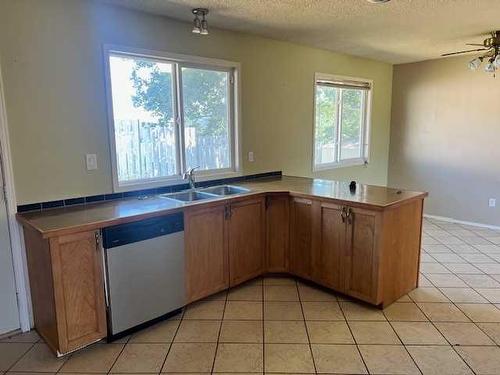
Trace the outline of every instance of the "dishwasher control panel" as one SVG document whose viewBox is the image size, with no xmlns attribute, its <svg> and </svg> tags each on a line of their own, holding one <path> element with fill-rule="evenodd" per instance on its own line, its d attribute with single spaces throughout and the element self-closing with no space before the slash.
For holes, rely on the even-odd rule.
<svg viewBox="0 0 500 375">
<path fill-rule="evenodd" d="M 103 229 L 103 247 L 107 249 L 161 236 L 183 231 L 184 227 L 183 213 L 179 212 L 165 216 L 151 218 L 134 222 L 113 226 Z"/>
</svg>

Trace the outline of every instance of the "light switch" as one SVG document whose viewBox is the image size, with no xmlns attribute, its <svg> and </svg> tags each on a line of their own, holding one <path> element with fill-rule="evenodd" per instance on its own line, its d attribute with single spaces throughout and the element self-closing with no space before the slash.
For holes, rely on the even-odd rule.
<svg viewBox="0 0 500 375">
<path fill-rule="evenodd" d="M 250 162 L 254 162 L 254 154 L 251 150 L 249 153 L 248 151 L 248 161 Z"/>
<path fill-rule="evenodd" d="M 97 165 L 97 155 L 95 154 L 86 154 L 86 167 L 88 171 L 92 170 L 96 170 L 98 168 Z"/>
<path fill-rule="evenodd" d="M 489 207 L 495 207 L 496 205 L 496 199 L 494 198 L 490 198 L 489 201 Z"/>
</svg>

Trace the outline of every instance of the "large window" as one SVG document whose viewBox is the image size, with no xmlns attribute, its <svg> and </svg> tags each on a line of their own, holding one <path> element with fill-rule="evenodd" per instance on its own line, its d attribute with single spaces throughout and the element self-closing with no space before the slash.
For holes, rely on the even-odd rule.
<svg viewBox="0 0 500 375">
<path fill-rule="evenodd" d="M 237 159 L 235 121 L 235 82 L 236 64 L 229 62 L 174 55 L 142 54 L 119 50 L 107 49 L 111 115 L 111 132 L 113 155 L 113 173 L 115 190 L 123 190 L 133 186 L 155 186 L 178 180 L 183 171 L 196 167 L 199 175 L 209 175 L 236 172 Z"/>
<path fill-rule="evenodd" d="M 357 79 L 317 74 L 315 78 L 314 158 L 313 170 L 319 170 L 333 168 L 341 166 L 368 163 L 368 119 L 370 100 L 371 82 Z"/>
</svg>

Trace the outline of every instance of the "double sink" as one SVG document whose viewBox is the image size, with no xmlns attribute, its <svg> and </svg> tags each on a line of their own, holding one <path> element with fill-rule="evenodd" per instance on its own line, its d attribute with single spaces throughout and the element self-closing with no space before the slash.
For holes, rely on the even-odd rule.
<svg viewBox="0 0 500 375">
<path fill-rule="evenodd" d="M 250 192 L 250 190 L 246 188 L 238 186 L 228 185 L 223 185 L 197 190 L 190 190 L 177 193 L 166 194 L 162 194 L 161 197 L 179 202 L 190 202 L 208 199 L 220 198 L 221 197 L 231 195 L 241 194 Z"/>
</svg>

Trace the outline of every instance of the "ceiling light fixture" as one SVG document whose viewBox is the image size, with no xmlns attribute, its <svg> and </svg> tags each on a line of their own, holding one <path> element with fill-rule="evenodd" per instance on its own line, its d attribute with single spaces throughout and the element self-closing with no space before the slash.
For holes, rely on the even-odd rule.
<svg viewBox="0 0 500 375">
<path fill-rule="evenodd" d="M 208 14 L 209 10 L 205 8 L 196 8 L 192 10 L 192 12 L 195 16 L 194 20 L 193 21 L 193 26 L 192 33 L 196 34 L 207 35 L 209 34 L 208 27 L 208 23 L 206 19 L 206 15 Z M 200 19 L 201 16 L 201 21 Z"/>
<path fill-rule="evenodd" d="M 493 64 L 494 58 L 491 58 L 487 64 L 485 66 L 484 71 L 488 73 L 495 73 L 496 69 L 496 66 Z"/>
<path fill-rule="evenodd" d="M 468 66 L 469 66 L 470 69 L 474 71 L 477 70 L 480 66 L 483 60 L 483 58 L 481 57 L 477 57 L 470 61 Z"/>
<path fill-rule="evenodd" d="M 442 56 L 458 55 L 466 53 L 474 52 L 478 52 L 485 51 L 483 55 L 473 59 L 468 63 L 468 67 L 473 71 L 478 70 L 482 63 L 486 60 L 486 64 L 484 67 L 484 71 L 488 73 L 492 73 L 495 77 L 496 70 L 500 70 L 500 30 L 491 32 L 491 37 L 486 39 L 480 44 L 473 43 L 467 45 L 478 47 L 478 48 L 468 50 L 449 53 L 443 54 Z"/>
<path fill-rule="evenodd" d="M 496 59 L 495 57 L 494 63 L 499 70 L 500 68 L 500 54 L 497 54 Z"/>
</svg>

